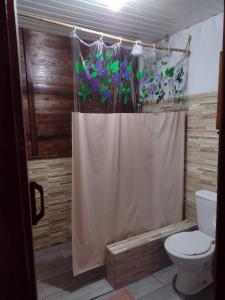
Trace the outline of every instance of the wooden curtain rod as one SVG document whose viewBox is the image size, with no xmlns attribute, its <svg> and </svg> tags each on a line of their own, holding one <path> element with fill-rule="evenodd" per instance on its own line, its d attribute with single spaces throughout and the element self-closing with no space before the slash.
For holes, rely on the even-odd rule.
<svg viewBox="0 0 225 300">
<path fill-rule="evenodd" d="M 182 53 L 188 52 L 188 49 L 172 48 L 165 47 L 139 41 L 132 40 L 125 38 L 120 37 L 105 33 L 81 27 L 67 23 L 52 19 L 43 17 L 40 17 L 36 15 L 30 14 L 23 12 L 21 12 L 17 15 L 21 16 L 38 20 L 58 25 L 74 29 L 93 34 L 103 36 L 122 42 L 122 41 L 130 44 L 134 44 L 139 43 L 137 44 L 142 45 L 148 47 L 162 50 L 166 50 L 178 52 L 184 52 Z M 190 42 L 190 38 L 189 36 L 189 40 Z"/>
</svg>

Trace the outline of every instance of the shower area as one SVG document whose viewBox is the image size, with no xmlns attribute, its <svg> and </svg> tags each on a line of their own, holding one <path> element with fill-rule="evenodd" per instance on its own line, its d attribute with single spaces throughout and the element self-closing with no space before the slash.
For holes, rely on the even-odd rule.
<svg viewBox="0 0 225 300">
<path fill-rule="evenodd" d="M 80 273 L 105 264 L 105 246 L 183 220 L 184 144 L 184 132 L 185 116 L 184 111 L 158 112 L 147 113 L 143 112 L 145 103 L 150 102 L 155 105 L 165 99 L 175 108 L 180 103 L 188 71 L 188 50 L 180 55 L 179 60 L 174 59 L 171 50 L 146 49 L 146 58 L 139 62 L 139 56 L 133 56 L 131 47 L 117 43 L 111 46 L 106 46 L 102 38 L 91 44 L 86 44 L 76 34 L 74 38 L 75 68 L 75 107 L 77 111 L 72 113 L 72 232 L 73 258 L 73 271 L 75 275 Z M 91 107 L 95 102 L 96 112 Z"/>
<path fill-rule="evenodd" d="M 200 56 L 196 38 L 203 42 L 206 30 L 212 35 L 215 22 L 220 27 L 222 18 L 220 14 L 178 33 L 152 43 L 88 29 L 73 24 L 46 19 L 22 10 L 23 5 L 18 2 L 19 27 L 21 74 L 23 93 L 24 116 L 27 144 L 29 182 L 31 187 L 33 222 L 33 239 L 39 299 L 108 299 L 118 289 L 126 288 L 136 299 L 142 299 L 149 294 L 165 289 L 170 289 L 175 271 L 163 247 L 166 238 L 174 233 L 196 229 L 195 191 L 202 189 L 216 190 L 218 140 L 216 126 L 217 88 L 211 87 L 202 91 L 194 83 L 200 76 L 192 71 Z M 58 29 L 59 33 L 40 29 L 43 23 Z M 39 29 L 28 27 L 31 18 Z M 67 24 L 67 37 L 59 31 Z M 146 291 L 141 280 L 146 280 L 149 287 Z M 213 74 L 218 77 L 219 73 L 217 68 Z M 206 79 L 205 87 L 212 78 Z M 215 64 L 219 65 L 219 55 Z M 140 280 L 140 286 L 134 286 Z"/>
</svg>

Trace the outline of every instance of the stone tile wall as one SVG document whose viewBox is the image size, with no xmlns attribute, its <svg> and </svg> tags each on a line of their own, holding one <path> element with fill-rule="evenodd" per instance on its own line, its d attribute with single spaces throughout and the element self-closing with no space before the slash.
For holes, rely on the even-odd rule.
<svg viewBox="0 0 225 300">
<path fill-rule="evenodd" d="M 215 191 L 217 190 L 217 174 L 218 152 L 218 134 L 216 128 L 216 126 L 217 93 L 205 94 L 193 96 L 187 98 L 187 105 L 188 109 L 187 113 L 186 138 L 185 171 L 185 217 L 196 221 L 195 193 L 197 190 L 204 189 Z"/>
<path fill-rule="evenodd" d="M 47 248 L 55 244 L 62 243 L 71 239 L 71 199 L 72 193 L 71 189 L 72 169 L 71 158 L 58 158 L 56 159 L 32 160 L 28 162 L 29 179 L 35 181 L 43 186 L 45 198 L 45 217 L 35 226 L 33 226 L 33 237 L 35 250 Z M 38 197 L 38 192 L 37 195 L 37 204 L 39 204 Z"/>
</svg>

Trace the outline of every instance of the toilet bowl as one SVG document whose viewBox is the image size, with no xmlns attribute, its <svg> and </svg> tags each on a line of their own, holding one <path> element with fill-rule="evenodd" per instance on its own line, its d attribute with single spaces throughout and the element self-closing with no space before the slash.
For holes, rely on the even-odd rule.
<svg viewBox="0 0 225 300">
<path fill-rule="evenodd" d="M 210 285 L 213 281 L 211 270 L 211 266 L 213 254 L 215 249 L 214 239 L 213 239 L 200 231 L 196 231 L 190 232 L 179 233 L 172 236 L 167 239 L 165 243 L 165 248 L 172 262 L 176 265 L 177 271 L 177 277 L 175 285 L 177 290 L 187 295 L 193 295 L 199 292 L 203 289 Z"/>
<path fill-rule="evenodd" d="M 197 215 L 198 225 L 199 229 L 191 232 L 183 232 L 172 235 L 166 239 L 164 246 L 169 257 L 176 266 L 177 270 L 177 276 L 175 284 L 177 290 L 186 295 L 193 295 L 199 292 L 208 286 L 213 282 L 212 270 L 211 269 L 212 260 L 215 249 L 215 227 L 216 205 L 216 193 L 203 190 L 196 193 Z"/>
</svg>

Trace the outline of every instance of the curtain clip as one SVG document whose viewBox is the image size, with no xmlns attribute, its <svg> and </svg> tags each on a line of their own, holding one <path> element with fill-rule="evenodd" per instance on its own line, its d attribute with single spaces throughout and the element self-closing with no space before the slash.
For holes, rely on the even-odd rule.
<svg viewBox="0 0 225 300">
<path fill-rule="evenodd" d="M 186 56 L 190 56 L 191 52 L 190 49 L 190 45 L 192 37 L 190 34 L 187 36 L 187 43 L 185 49 L 185 53 L 188 55 Z"/>
<path fill-rule="evenodd" d="M 153 54 L 155 57 L 155 52 L 156 48 L 155 43 L 153 43 Z"/>
<path fill-rule="evenodd" d="M 171 47 L 170 49 L 169 44 L 167 48 L 168 54 L 169 56 L 171 53 Z"/>
<path fill-rule="evenodd" d="M 100 35 L 100 40 L 103 41 L 103 40 L 104 35 L 102 31 Z"/>
<path fill-rule="evenodd" d="M 77 30 L 76 26 L 73 26 L 73 35 L 76 35 L 76 30 Z"/>
</svg>

